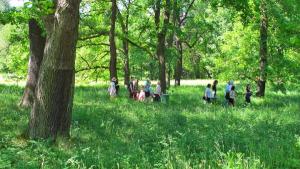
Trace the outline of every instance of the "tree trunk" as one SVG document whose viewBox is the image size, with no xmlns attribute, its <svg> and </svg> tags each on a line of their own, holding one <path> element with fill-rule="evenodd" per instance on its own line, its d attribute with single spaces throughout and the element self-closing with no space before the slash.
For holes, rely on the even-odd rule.
<svg viewBox="0 0 300 169">
<path fill-rule="evenodd" d="M 182 78 L 183 67 L 182 65 L 183 57 L 182 42 L 179 40 L 178 39 L 176 43 L 177 49 L 179 54 L 177 59 L 175 73 L 175 86 L 180 86 L 181 76 Z"/>
<path fill-rule="evenodd" d="M 159 60 L 160 79 L 161 85 L 161 89 L 162 93 L 166 93 L 166 86 L 167 88 L 166 81 L 166 63 L 165 58 L 166 60 L 165 53 L 166 46 L 165 44 L 166 40 L 166 36 L 169 22 L 170 14 L 170 0 L 166 0 L 166 3 L 164 12 L 164 16 L 163 25 L 160 31 L 157 35 L 157 40 L 158 38 L 157 45 L 157 49 L 156 53 Z M 160 0 L 158 0 L 156 4 L 155 19 L 157 30 L 159 30 L 160 14 L 160 9 L 161 7 Z"/>
<path fill-rule="evenodd" d="M 36 20 L 32 19 L 29 22 L 29 31 L 30 51 L 30 56 L 29 60 L 28 71 L 27 80 L 22 99 L 20 103 L 20 106 L 26 107 L 30 107 L 33 105 L 34 99 L 35 90 L 38 79 L 38 75 L 41 63 L 43 58 L 45 43 L 46 39 L 42 36 L 42 30 L 38 24 Z"/>
<path fill-rule="evenodd" d="M 171 86 L 171 76 L 172 72 L 171 67 L 171 63 L 167 63 L 168 67 L 167 71 L 168 69 L 167 74 L 167 88 L 168 90 Z"/>
<path fill-rule="evenodd" d="M 260 50 L 259 54 L 260 56 L 260 74 L 259 78 L 257 82 L 258 88 L 258 90 L 256 94 L 257 96 L 262 97 L 265 95 L 265 89 L 267 77 L 267 60 L 268 50 L 267 46 L 268 32 L 268 20 L 267 11 L 266 2 L 267 1 L 263 0 L 260 5 L 261 24 L 260 25 Z"/>
<path fill-rule="evenodd" d="M 180 33 L 182 29 L 185 23 L 185 19 L 187 18 L 188 14 L 192 7 L 195 2 L 195 0 L 192 0 L 189 4 L 187 8 L 185 9 L 181 7 L 177 4 L 177 0 L 174 0 L 174 18 L 176 21 L 177 25 L 177 29 L 178 29 Z M 180 86 L 180 82 L 182 77 L 183 69 L 183 46 L 179 36 L 177 34 L 176 37 L 176 47 L 178 55 L 176 63 L 175 72 L 175 86 Z M 183 10 L 187 10 L 185 12 L 181 11 Z"/>
<path fill-rule="evenodd" d="M 183 66 L 183 51 L 182 42 L 179 38 L 177 34 L 176 35 L 176 48 L 178 55 L 176 62 L 175 73 L 175 86 L 180 86 L 181 76 L 182 78 Z M 174 0 L 174 19 L 176 23 L 177 28 L 178 26 L 179 31 L 181 31 L 182 25 L 182 24 L 180 16 L 180 8 L 178 7 L 177 0 Z"/>
<path fill-rule="evenodd" d="M 201 78 L 201 74 L 199 66 L 200 62 L 200 56 L 198 56 L 191 48 L 192 57 L 191 59 L 193 68 L 194 76 L 195 79 L 199 79 Z"/>
<path fill-rule="evenodd" d="M 110 44 L 110 67 L 109 65 L 110 71 L 110 79 L 114 78 L 113 77 L 117 78 L 117 54 L 116 50 L 115 35 L 115 25 L 117 13 L 117 5 L 116 0 L 111 0 L 112 5 L 111 7 L 112 15 L 111 13 L 110 24 L 109 42 Z"/>
<path fill-rule="evenodd" d="M 124 84 L 128 86 L 130 81 L 130 71 L 129 56 L 129 45 L 127 40 L 123 40 L 123 48 L 125 57 L 124 60 Z"/>
<path fill-rule="evenodd" d="M 150 80 L 154 80 L 157 79 L 157 74 L 155 69 L 153 69 L 155 66 L 155 62 L 154 64 L 152 58 L 149 64 L 149 74 L 148 78 L 150 78 Z"/>
<path fill-rule="evenodd" d="M 174 40 L 176 33 L 176 26 L 179 25 L 177 21 L 179 13 L 178 5 L 177 4 L 177 0 L 174 0 L 173 3 L 172 8 L 173 6 L 172 13 L 172 19 L 171 23 L 173 27 L 172 28 L 171 32 L 168 38 L 168 47 L 170 50 L 173 46 L 174 48 L 174 41 L 177 42 Z M 168 56 L 167 62 L 168 66 L 167 77 L 167 86 L 169 89 L 171 85 L 172 71 L 172 61 L 174 57 L 177 58 L 176 54 L 175 56 L 169 55 Z M 176 45 L 175 47 L 177 47 Z"/>
<path fill-rule="evenodd" d="M 166 73 L 165 56 L 165 34 L 161 33 L 159 33 L 158 36 L 157 54 L 157 55 L 159 59 L 159 65 L 160 75 L 159 77 L 161 85 L 162 93 L 166 93 Z"/>
<path fill-rule="evenodd" d="M 128 31 L 129 19 L 129 8 L 131 1 L 129 0 L 126 10 L 126 13 L 125 22 L 120 12 L 119 15 L 118 14 L 120 20 L 122 31 L 125 37 L 125 38 L 122 39 L 123 44 L 124 58 L 124 83 L 127 87 L 129 85 L 130 81 L 130 70 L 129 53 L 129 48 L 128 35 L 129 29 Z"/>
<path fill-rule="evenodd" d="M 31 138 L 48 138 L 50 137 L 55 138 L 58 136 L 69 136 L 72 112 L 75 73 L 75 59 L 76 45 L 78 33 L 79 17 L 79 8 L 80 0 L 58 0 L 55 6 L 55 14 L 47 16 L 45 23 L 47 34 L 46 43 L 44 53 L 44 58 L 40 69 L 33 109 L 32 108 L 29 124 L 29 134 Z"/>
</svg>

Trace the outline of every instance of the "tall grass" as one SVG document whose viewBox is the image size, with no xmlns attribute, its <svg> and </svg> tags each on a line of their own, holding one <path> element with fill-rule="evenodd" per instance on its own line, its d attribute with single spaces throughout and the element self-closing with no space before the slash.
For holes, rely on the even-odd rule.
<svg viewBox="0 0 300 169">
<path fill-rule="evenodd" d="M 251 106 L 244 106 L 242 90 L 239 91 L 237 106 L 233 108 L 224 106 L 222 95 L 215 105 L 206 104 L 201 100 L 204 86 L 172 88 L 169 104 L 149 103 L 136 102 L 128 99 L 125 89 L 121 90 L 120 97 L 113 99 L 108 98 L 105 87 L 76 87 L 71 134 L 70 140 L 61 138 L 54 142 L 47 140 L 36 141 L 24 139 L 22 135 L 28 124 L 29 110 L 20 109 L 17 104 L 22 94 L 22 89 L 14 86 L 7 86 L 1 85 L 0 90 L 0 168 L 244 168 L 300 168 L 300 95 L 299 91 L 290 92 L 286 95 L 269 91 L 265 99 L 254 98 Z"/>
</svg>

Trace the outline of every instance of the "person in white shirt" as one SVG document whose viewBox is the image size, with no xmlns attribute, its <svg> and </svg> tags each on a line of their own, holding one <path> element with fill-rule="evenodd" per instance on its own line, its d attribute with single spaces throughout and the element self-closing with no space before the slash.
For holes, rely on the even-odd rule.
<svg viewBox="0 0 300 169">
<path fill-rule="evenodd" d="M 110 85 L 108 89 L 109 94 L 111 97 L 115 97 L 116 95 L 116 86 L 115 82 L 116 78 L 114 76 L 111 81 Z"/>
<path fill-rule="evenodd" d="M 161 94 L 161 88 L 159 80 L 157 83 L 156 90 L 153 97 L 154 97 L 154 101 L 160 101 L 161 96 L 162 92 Z"/>
<path fill-rule="evenodd" d="M 230 95 L 230 93 L 231 89 L 233 85 L 233 81 L 231 80 L 226 84 L 225 91 L 225 98 L 228 104 L 229 101 Z"/>
<path fill-rule="evenodd" d="M 204 99 L 208 102 L 206 103 L 211 103 L 211 102 L 213 98 L 213 96 L 211 88 L 211 84 L 208 84 L 205 90 L 205 92 Z"/>
<path fill-rule="evenodd" d="M 235 86 L 232 86 L 231 88 L 229 101 L 229 105 L 234 107 L 235 105 L 236 92 L 235 91 Z"/>
<path fill-rule="evenodd" d="M 138 100 L 143 102 L 143 100 L 144 102 L 146 97 L 145 90 L 144 86 L 143 85 L 142 88 L 138 96 Z"/>
</svg>

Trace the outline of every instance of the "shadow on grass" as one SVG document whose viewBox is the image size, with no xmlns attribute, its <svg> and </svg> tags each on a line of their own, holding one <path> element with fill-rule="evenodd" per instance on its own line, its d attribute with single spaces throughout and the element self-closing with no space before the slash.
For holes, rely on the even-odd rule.
<svg viewBox="0 0 300 169">
<path fill-rule="evenodd" d="M 300 168 L 300 162 L 299 136 L 300 132 L 300 117 L 295 110 L 299 109 L 300 94 L 290 95 L 270 94 L 263 100 L 254 98 L 254 104 L 246 108 L 241 104 L 234 108 L 224 108 L 220 103 L 216 105 L 205 105 L 201 99 L 201 92 L 205 89 L 201 87 L 189 87 L 177 88 L 172 94 L 168 105 L 152 103 L 140 103 L 128 99 L 126 90 L 121 90 L 120 97 L 112 100 L 107 96 L 106 88 L 88 87 L 77 87 L 75 93 L 71 134 L 71 139 L 55 145 L 50 145 L 46 142 L 37 142 L 25 140 L 23 144 L 21 139 L 16 138 L 21 129 L 26 128 L 28 121 L 28 110 L 19 109 L 16 103 L 22 94 L 22 89 L 17 87 L 0 86 L 1 106 L 0 111 L 2 123 L 0 135 L 2 139 L 0 146 L 1 158 L 5 157 L 13 168 L 25 167 L 34 168 L 39 168 L 42 163 L 50 168 L 61 168 L 65 167 L 72 168 L 88 168 L 93 166 L 97 168 L 136 168 L 185 168 L 189 166 L 195 168 L 215 168 L 230 167 L 230 162 L 243 168 Z M 239 103 L 243 103 L 243 98 L 239 98 Z M 237 163 L 241 160 L 241 164 Z"/>
<path fill-rule="evenodd" d="M 108 168 L 118 163 L 122 166 L 129 167 L 138 164 L 144 167 L 159 166 L 165 166 L 169 163 L 177 168 L 187 164 L 195 167 L 206 160 L 204 166 L 222 167 L 227 152 L 242 153 L 245 157 L 246 163 L 248 158 L 253 158 L 261 160 L 262 165 L 273 168 L 297 168 L 300 166 L 299 155 L 299 149 L 295 146 L 298 144 L 296 136 L 300 134 L 300 124 L 282 119 L 277 119 L 277 115 L 272 118 L 257 118 L 250 116 L 256 112 L 249 113 L 250 118 L 242 118 L 236 115 L 243 112 L 242 106 L 232 109 L 227 109 L 217 105 L 204 105 L 202 102 L 195 99 L 196 95 L 188 92 L 183 94 L 177 93 L 173 94 L 169 105 L 156 104 L 150 103 L 141 103 L 129 101 L 124 98 L 119 98 L 115 100 L 99 99 L 106 97 L 104 93 L 99 93 L 94 95 L 99 101 L 90 101 L 94 104 L 89 104 L 75 107 L 75 111 L 74 120 L 78 120 L 81 127 L 93 133 L 96 147 L 105 147 L 105 150 L 100 153 L 105 162 L 101 163 Z M 274 100 L 273 104 L 279 104 L 273 106 L 271 101 L 266 103 L 268 108 L 264 109 L 264 104 L 258 104 L 246 109 L 260 109 L 266 113 L 265 117 L 275 109 L 285 107 L 287 105 L 275 100 L 289 100 L 294 106 L 299 96 L 292 96 L 274 95 L 269 100 Z M 87 92 L 93 92 L 93 89 L 81 89 Z M 85 99 L 90 100 L 89 95 L 88 93 Z M 78 140 L 82 139 L 79 133 Z M 209 112 L 214 117 L 209 117 Z M 286 114 L 287 112 L 278 112 Z M 81 99 L 86 96 L 82 95 Z M 120 95 L 125 95 L 124 92 Z M 205 116 L 201 115 L 204 112 Z"/>
</svg>

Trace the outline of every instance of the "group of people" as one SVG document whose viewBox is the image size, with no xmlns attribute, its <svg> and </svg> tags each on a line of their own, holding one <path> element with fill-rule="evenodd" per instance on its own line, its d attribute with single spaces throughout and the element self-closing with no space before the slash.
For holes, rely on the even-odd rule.
<svg viewBox="0 0 300 169">
<path fill-rule="evenodd" d="M 147 100 L 160 101 L 162 93 L 161 90 L 160 82 L 158 80 L 155 91 L 153 91 L 151 85 L 151 81 L 149 80 L 145 80 L 143 85 L 139 86 L 139 80 L 132 77 L 131 78 L 129 84 L 128 83 L 127 87 L 129 94 L 129 98 L 140 101 L 142 101 L 142 102 Z M 118 81 L 115 77 L 113 77 L 110 84 L 108 91 L 110 96 L 113 97 L 117 96 L 119 88 Z"/>
<path fill-rule="evenodd" d="M 151 85 L 151 81 L 149 80 L 145 80 L 143 84 L 144 85 L 139 86 L 139 80 L 132 77 L 127 87 L 129 94 L 129 98 L 140 101 L 160 101 L 162 95 L 160 83 L 158 80 L 155 91 L 153 91 Z M 231 106 L 235 106 L 236 98 L 237 94 L 235 90 L 235 86 L 233 81 L 231 80 L 226 84 L 225 89 L 225 96 L 226 104 L 227 104 Z M 203 98 L 207 103 L 212 103 L 216 101 L 217 97 L 217 89 L 218 81 L 214 80 L 213 84 L 208 84 L 205 90 Z M 110 87 L 109 85 L 108 91 L 110 96 L 113 97 L 117 96 L 119 92 L 119 86 L 118 81 L 114 76 L 111 80 Z M 245 97 L 245 101 L 247 104 L 251 103 L 251 99 L 252 93 L 251 89 L 250 84 L 246 85 Z"/>
<path fill-rule="evenodd" d="M 230 105 L 231 106 L 235 106 L 236 98 L 237 94 L 235 90 L 235 86 L 233 81 L 232 80 L 228 82 L 225 87 L 225 96 L 226 104 Z M 207 103 L 211 103 L 215 101 L 217 98 L 217 88 L 218 82 L 216 79 L 213 83 L 213 85 L 209 84 L 207 86 L 205 90 L 203 98 Z M 252 91 L 251 90 L 250 84 L 248 84 L 246 85 L 245 98 L 245 102 L 248 104 L 252 103 L 251 102 Z"/>
</svg>

